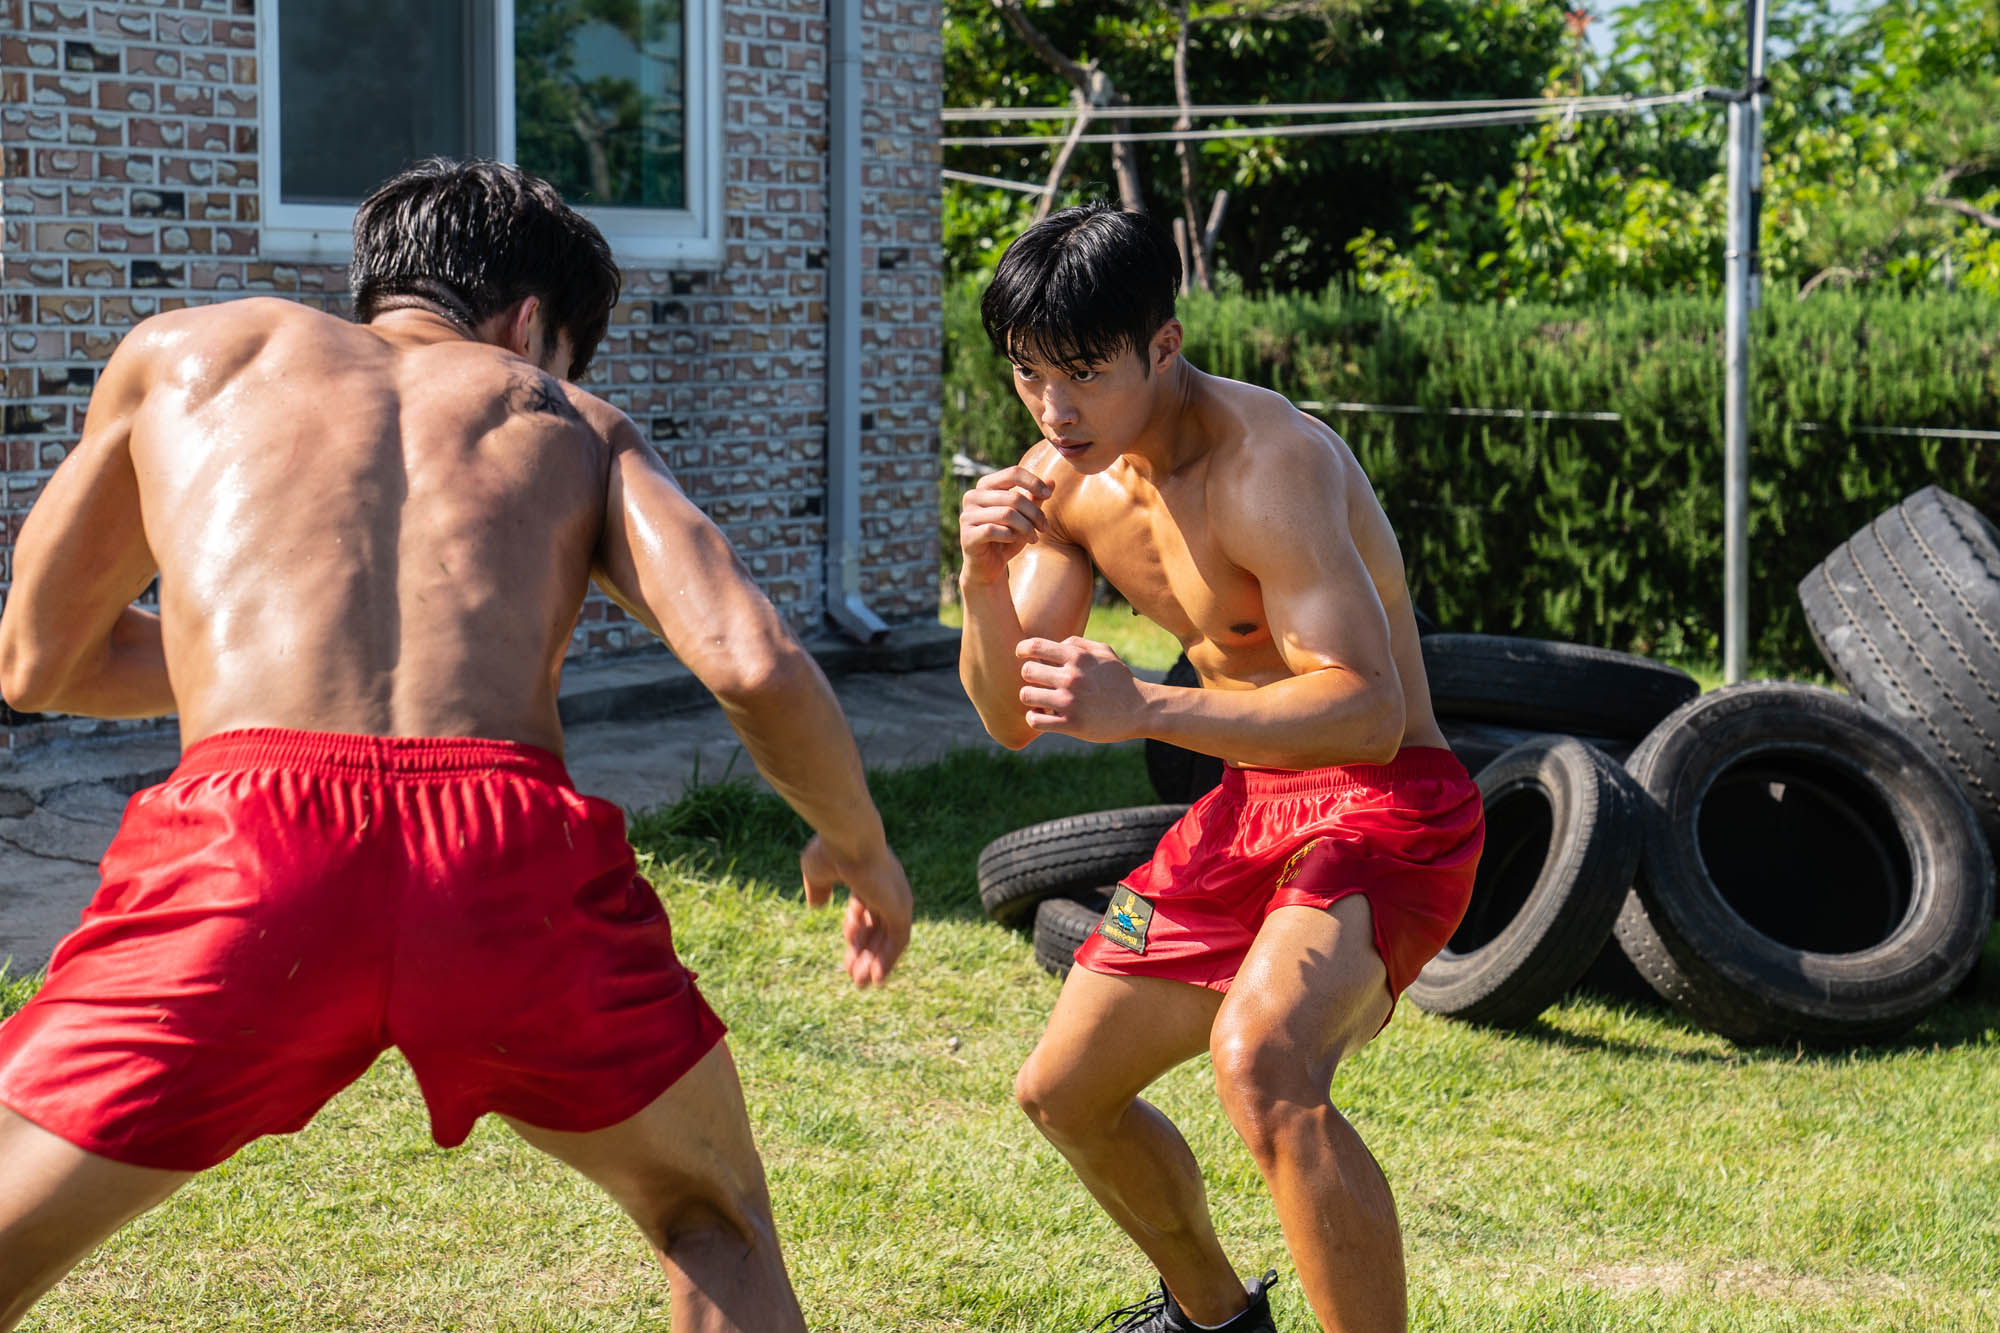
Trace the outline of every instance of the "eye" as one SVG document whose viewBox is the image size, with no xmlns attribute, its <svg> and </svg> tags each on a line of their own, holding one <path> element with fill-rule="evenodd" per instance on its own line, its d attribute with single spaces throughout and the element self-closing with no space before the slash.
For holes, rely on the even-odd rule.
<svg viewBox="0 0 2000 1333">
<path fill-rule="evenodd" d="M 1073 373 L 1070 378 L 1077 383 L 1087 383 L 1097 378 L 1100 373 L 1097 369 L 1084 368 Z"/>
<path fill-rule="evenodd" d="M 1022 365 L 1017 364 L 1013 367 L 1017 377 L 1025 381 L 1031 381 L 1036 378 L 1035 373 L 1027 367 Z"/>
</svg>

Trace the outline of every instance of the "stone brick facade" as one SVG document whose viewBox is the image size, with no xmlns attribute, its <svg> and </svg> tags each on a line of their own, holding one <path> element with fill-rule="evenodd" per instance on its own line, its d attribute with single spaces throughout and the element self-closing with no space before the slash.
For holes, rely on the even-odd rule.
<svg viewBox="0 0 2000 1333">
<path fill-rule="evenodd" d="M 97 369 L 133 323 L 160 310 L 250 293 L 280 294 L 337 312 L 346 310 L 344 268 L 295 261 L 265 245 L 260 225 L 258 0 L 0 0 L 0 314 L 5 400 L 0 446 L 0 597 L 11 583 L 14 536 L 51 472 L 78 437 Z M 725 529 L 756 578 L 801 633 L 821 633 L 826 539 L 827 33 L 825 0 L 722 0 L 726 257 L 719 265 L 627 269 L 624 296 L 588 385 L 632 414 L 663 452 L 690 496 Z M 873 0 L 864 7 L 862 585 L 868 604 L 890 624 L 935 617 L 939 562 L 936 514 L 941 322 L 940 190 L 941 14 L 938 0 Z M 614 606 L 594 596 L 574 637 L 572 661 L 633 650 L 652 641 Z M 98 727 L 87 720 L 0 721 L 0 751 Z"/>
</svg>

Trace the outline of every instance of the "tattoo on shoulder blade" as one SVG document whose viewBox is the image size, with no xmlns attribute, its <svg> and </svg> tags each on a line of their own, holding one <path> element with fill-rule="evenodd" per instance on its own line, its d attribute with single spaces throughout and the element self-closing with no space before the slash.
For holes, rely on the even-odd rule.
<svg viewBox="0 0 2000 1333">
<path fill-rule="evenodd" d="M 517 373 L 509 383 L 506 394 L 507 405 L 512 411 L 524 413 L 547 413 L 572 422 L 581 422 L 581 417 L 569 400 L 560 383 L 548 374 L 531 375 Z"/>
</svg>

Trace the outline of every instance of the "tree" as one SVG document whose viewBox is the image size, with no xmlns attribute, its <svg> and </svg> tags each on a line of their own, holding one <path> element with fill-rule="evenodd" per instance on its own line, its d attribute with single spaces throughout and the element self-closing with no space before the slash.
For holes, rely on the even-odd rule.
<svg viewBox="0 0 2000 1333">
<path fill-rule="evenodd" d="M 1563 11 L 1557 0 L 1235 0 L 1225 3 L 1124 0 L 1090 7 L 1039 0 L 946 0 L 945 56 L 947 100 L 953 106 L 1059 106 L 1072 98 L 1077 85 L 1034 54 L 1000 12 L 1017 7 L 1073 65 L 1102 70 L 1131 105 L 1176 106 L 1537 95 L 1563 46 Z M 1464 133 L 1409 135 L 1389 139 L 1252 137 L 1199 143 L 1182 151 L 1164 143 L 1132 146 L 1148 207 L 1202 237 L 1214 191 L 1229 191 L 1228 212 L 1213 236 L 1215 266 L 1249 287 L 1316 287 L 1352 266 L 1344 242 L 1365 227 L 1402 238 L 1413 199 L 1437 182 L 1468 190 L 1507 173 L 1516 135 L 1505 128 Z M 969 271 L 996 252 L 972 225 L 1030 213 L 1032 204 L 972 204 L 977 187 L 954 185 L 947 190 L 947 256 L 953 269 Z M 1047 180 L 1053 148 L 979 147 L 948 148 L 946 164 L 966 172 L 1020 181 Z M 1107 193 L 1109 157 L 1100 144 L 1079 144 L 1062 183 L 1066 200 Z M 1072 123 L 1053 119 L 966 128 L 976 134 L 1040 132 L 1059 145 Z M 1210 127 L 1262 125 L 1266 120 L 1203 121 Z M 1182 48 L 1183 90 L 1175 87 L 1176 49 Z M 1162 129 L 1164 118 L 1132 126 Z"/>
<path fill-rule="evenodd" d="M 2000 15 L 1987 0 L 1888 0 L 1857 16 L 1840 0 L 1781 0 L 1773 14 L 1761 246 L 1765 274 L 1806 294 L 1826 283 L 1886 280 L 1909 286 L 1937 283 L 2000 289 L 2000 129 Z M 1413 210 L 1406 236 L 1371 230 L 1350 241 L 1362 285 L 1404 305 L 1437 300 L 1592 300 L 1614 291 L 1704 291 L 1719 285 L 1726 214 L 1721 109 L 1710 104 L 1624 119 L 1545 125 L 1522 137 L 1506 184 L 1469 192 L 1435 186 Z M 1552 89 L 1647 93 L 1743 83 L 1745 50 L 1742 0 L 1634 0 L 1618 12 L 1620 38 L 1608 61 L 1597 62 L 1579 39 Z"/>
<path fill-rule="evenodd" d="M 569 198 L 586 204 L 676 207 L 684 205 L 684 72 L 681 36 L 685 32 L 682 0 L 518 0 L 515 9 L 515 66 L 518 156 L 524 165 L 549 179 Z M 609 55 L 615 74 L 591 69 L 593 55 L 601 67 Z"/>
</svg>

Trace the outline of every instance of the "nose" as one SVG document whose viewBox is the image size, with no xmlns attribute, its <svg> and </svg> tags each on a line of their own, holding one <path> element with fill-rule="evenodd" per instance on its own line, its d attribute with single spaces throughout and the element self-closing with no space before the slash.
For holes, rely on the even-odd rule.
<svg viewBox="0 0 2000 1333">
<path fill-rule="evenodd" d="M 1052 385 L 1045 389 L 1042 401 L 1041 422 L 1052 430 L 1075 424 L 1078 418 L 1073 402 L 1058 388 Z"/>
</svg>

